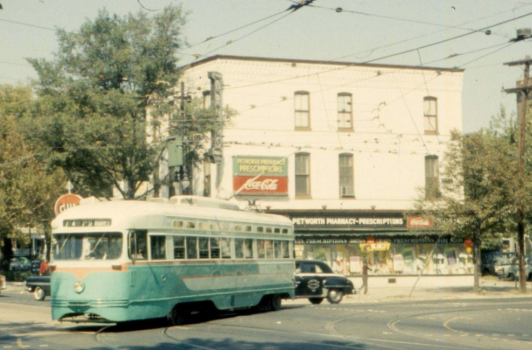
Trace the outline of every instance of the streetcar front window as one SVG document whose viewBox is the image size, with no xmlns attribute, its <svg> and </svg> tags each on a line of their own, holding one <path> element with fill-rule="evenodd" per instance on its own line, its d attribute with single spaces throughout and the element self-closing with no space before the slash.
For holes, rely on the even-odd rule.
<svg viewBox="0 0 532 350">
<path fill-rule="evenodd" d="M 120 258 L 122 250 L 122 243 L 123 241 L 121 233 L 114 233 L 106 232 L 104 233 L 87 233 L 81 234 L 77 233 L 65 234 L 60 234 L 54 235 L 53 244 L 53 256 L 54 260 L 112 260 Z"/>
</svg>

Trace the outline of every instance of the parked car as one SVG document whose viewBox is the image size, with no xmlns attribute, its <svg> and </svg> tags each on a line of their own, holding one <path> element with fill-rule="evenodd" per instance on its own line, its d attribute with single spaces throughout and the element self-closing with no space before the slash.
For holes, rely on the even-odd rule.
<svg viewBox="0 0 532 350">
<path fill-rule="evenodd" d="M 1 295 L 1 291 L 6 289 L 7 288 L 6 284 L 6 280 L 5 276 L 1 275 L 0 276 L 0 293 Z"/>
<path fill-rule="evenodd" d="M 39 301 L 43 301 L 46 296 L 51 296 L 51 291 L 50 276 L 39 276 L 37 277 L 31 277 L 26 280 L 26 287 L 29 292 L 33 294 L 35 299 Z"/>
<path fill-rule="evenodd" d="M 346 276 L 339 274 L 335 274 L 329 266 L 325 262 L 310 260 L 296 260 L 295 289 L 296 298 L 308 298 L 311 303 L 315 304 L 319 304 L 326 298 L 330 303 L 335 304 L 340 303 L 344 295 L 357 293 L 353 284 Z"/>
<path fill-rule="evenodd" d="M 503 266 L 500 270 L 498 274 L 499 278 L 503 279 L 501 278 L 512 280 L 519 280 L 520 276 L 519 265 L 519 258 L 513 258 L 510 264 Z M 532 280 L 532 262 L 530 258 L 525 258 L 525 275 L 527 280 Z"/>
<path fill-rule="evenodd" d="M 10 260 L 10 264 L 9 269 L 11 271 L 27 271 L 31 270 L 32 266 L 31 262 L 28 258 L 24 257 L 15 257 Z"/>
</svg>

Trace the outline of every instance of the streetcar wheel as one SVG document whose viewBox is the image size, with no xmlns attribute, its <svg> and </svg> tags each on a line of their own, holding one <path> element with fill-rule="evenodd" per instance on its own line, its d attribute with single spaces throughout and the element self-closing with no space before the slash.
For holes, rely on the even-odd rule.
<svg viewBox="0 0 532 350">
<path fill-rule="evenodd" d="M 271 310 L 273 311 L 277 311 L 281 309 L 281 303 L 282 305 L 281 297 L 278 295 L 272 295 L 271 298 L 270 302 L 271 304 Z"/>
<path fill-rule="evenodd" d="M 171 326 L 176 326 L 185 324 L 186 319 L 185 318 L 183 314 L 176 308 L 178 307 L 174 307 L 167 316 L 167 323 Z"/>
<path fill-rule="evenodd" d="M 343 297 L 343 292 L 340 290 L 334 289 L 330 289 L 327 298 L 330 303 L 332 304 L 336 304 L 340 303 Z"/>
<path fill-rule="evenodd" d="M 45 298 L 45 294 L 44 290 L 40 287 L 36 287 L 34 291 L 34 296 L 35 300 L 39 301 L 43 301 Z"/>
<path fill-rule="evenodd" d="M 309 300 L 312 304 L 317 305 L 323 302 L 323 298 L 309 298 Z"/>
</svg>

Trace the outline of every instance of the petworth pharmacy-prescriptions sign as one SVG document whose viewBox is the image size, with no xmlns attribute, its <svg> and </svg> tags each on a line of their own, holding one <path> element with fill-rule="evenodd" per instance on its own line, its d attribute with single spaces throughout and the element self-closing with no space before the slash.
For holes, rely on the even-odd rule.
<svg viewBox="0 0 532 350">
<path fill-rule="evenodd" d="M 240 192 L 237 194 L 244 195 L 248 194 L 255 195 L 288 195 L 288 178 L 287 159 L 283 157 L 262 157 L 258 156 L 254 157 L 247 156 L 243 157 L 233 157 L 233 190 Z"/>
</svg>

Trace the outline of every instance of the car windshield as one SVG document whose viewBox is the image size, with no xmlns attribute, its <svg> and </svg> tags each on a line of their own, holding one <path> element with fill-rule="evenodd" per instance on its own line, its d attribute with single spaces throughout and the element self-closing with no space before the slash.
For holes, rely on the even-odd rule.
<svg viewBox="0 0 532 350">
<path fill-rule="evenodd" d="M 105 232 L 103 233 L 84 233 L 58 234 L 53 236 L 53 254 L 54 260 L 110 260 L 119 258 L 122 251 L 122 233 L 115 233 Z"/>
</svg>

